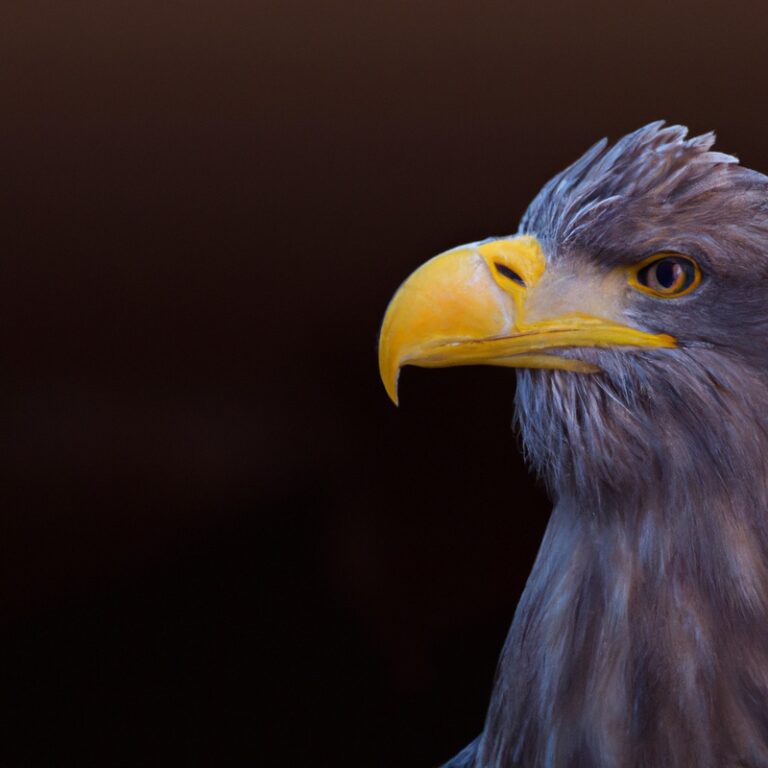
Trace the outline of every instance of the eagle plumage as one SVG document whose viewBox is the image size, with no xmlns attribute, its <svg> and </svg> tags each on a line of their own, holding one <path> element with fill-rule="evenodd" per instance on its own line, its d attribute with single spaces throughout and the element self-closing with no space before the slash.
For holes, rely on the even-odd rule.
<svg viewBox="0 0 768 768">
<path fill-rule="evenodd" d="M 652 123 L 610 146 L 603 140 L 545 185 L 523 216 L 517 235 L 461 246 L 427 263 L 400 288 L 385 316 L 380 345 L 381 374 L 393 399 L 401 365 L 491 364 L 518 367 L 515 412 L 526 459 L 543 480 L 554 502 L 549 524 L 501 655 L 485 726 L 480 736 L 446 766 L 453 768 L 677 768 L 768 767 L 768 177 L 740 166 L 734 157 L 712 151 L 713 133 L 689 139 L 684 127 Z"/>
</svg>

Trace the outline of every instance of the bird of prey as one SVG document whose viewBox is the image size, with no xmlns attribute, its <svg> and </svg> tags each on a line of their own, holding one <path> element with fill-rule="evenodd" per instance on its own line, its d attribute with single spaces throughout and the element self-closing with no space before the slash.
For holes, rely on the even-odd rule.
<svg viewBox="0 0 768 768">
<path fill-rule="evenodd" d="M 481 735 L 447 765 L 453 768 L 765 768 L 768 762 L 768 177 L 740 165 L 736 158 L 712 150 L 714 134 L 689 138 L 686 128 L 657 121 L 610 145 L 603 139 L 544 186 L 525 213 L 516 234 L 463 245 L 436 256 L 414 272 L 398 290 L 387 309 L 380 334 L 379 361 L 384 387 L 395 402 L 401 366 L 498 365 L 516 367 L 515 412 L 525 457 L 544 482 L 553 501 L 552 515 L 500 658 L 485 725 Z"/>
</svg>

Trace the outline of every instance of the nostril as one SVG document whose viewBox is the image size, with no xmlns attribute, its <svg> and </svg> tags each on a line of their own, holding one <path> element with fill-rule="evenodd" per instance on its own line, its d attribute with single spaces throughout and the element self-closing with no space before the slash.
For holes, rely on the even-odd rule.
<svg viewBox="0 0 768 768">
<path fill-rule="evenodd" d="M 524 287 L 525 287 L 525 283 L 518 273 L 503 264 L 495 263 L 494 265 L 498 273 L 503 276 Z"/>
</svg>

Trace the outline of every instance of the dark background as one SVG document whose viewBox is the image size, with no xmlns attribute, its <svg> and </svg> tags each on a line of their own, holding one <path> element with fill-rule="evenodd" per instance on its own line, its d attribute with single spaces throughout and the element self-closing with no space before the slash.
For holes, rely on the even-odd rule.
<svg viewBox="0 0 768 768">
<path fill-rule="evenodd" d="M 435 766 L 473 738 L 482 727 L 495 661 L 546 522 L 548 502 L 522 465 L 511 425 L 514 373 L 503 369 L 405 370 L 399 410 L 388 402 L 376 372 L 376 334 L 386 303 L 401 280 L 424 259 L 454 244 L 514 231 L 525 206 L 543 182 L 604 134 L 615 138 L 657 117 L 720 133 L 718 147 L 768 171 L 767 16 L 762 3 L 304 0 L 290 2 L 10 0 L 0 4 L 0 269 L 4 456 L 0 527 L 0 766 Z"/>
</svg>

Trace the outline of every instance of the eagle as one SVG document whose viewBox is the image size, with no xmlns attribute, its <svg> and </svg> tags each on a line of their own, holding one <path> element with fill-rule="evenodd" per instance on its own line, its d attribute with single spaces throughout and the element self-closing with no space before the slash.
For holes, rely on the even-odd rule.
<svg viewBox="0 0 768 768">
<path fill-rule="evenodd" d="M 386 310 L 379 338 L 379 366 L 385 389 L 396 404 L 398 373 L 403 366 L 497 365 L 516 368 L 515 420 L 525 460 L 544 483 L 554 508 L 499 660 L 484 728 L 478 738 L 445 766 L 457 768 L 768 768 L 768 177 L 739 164 L 737 158 L 713 150 L 714 133 L 689 138 L 687 127 L 651 123 L 610 145 L 604 138 L 542 188 L 523 216 L 516 234 L 460 245 L 427 261 L 402 284 Z"/>
</svg>

